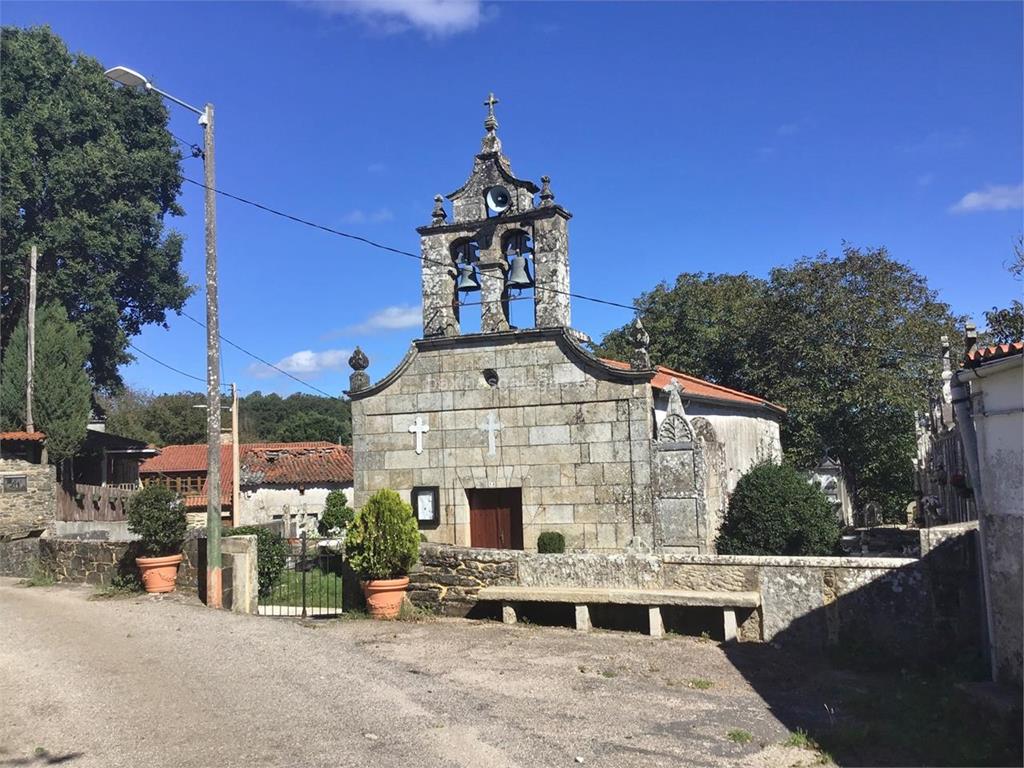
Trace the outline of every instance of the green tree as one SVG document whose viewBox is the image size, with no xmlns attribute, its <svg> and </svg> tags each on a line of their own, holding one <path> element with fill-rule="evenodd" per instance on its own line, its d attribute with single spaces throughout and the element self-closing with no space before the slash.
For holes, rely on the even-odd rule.
<svg viewBox="0 0 1024 768">
<path fill-rule="evenodd" d="M 322 414 L 312 413 L 293 413 L 281 424 L 277 432 L 277 440 L 283 442 L 327 441 L 337 443 L 344 430 L 342 423 L 338 420 Z"/>
<path fill-rule="evenodd" d="M 1012 300 L 1010 307 L 1001 309 L 995 307 L 985 313 L 987 332 L 986 336 L 991 343 L 998 344 L 1024 340 L 1024 305 L 1018 300 Z"/>
<path fill-rule="evenodd" d="M 297 393 L 284 398 L 274 393 L 266 394 L 256 391 L 240 399 L 240 430 L 242 442 L 260 442 L 284 440 L 325 440 L 351 444 L 351 406 L 347 400 Z"/>
<path fill-rule="evenodd" d="M 158 432 L 151 428 L 148 416 L 155 395 L 147 391 L 126 386 L 113 396 L 101 396 L 97 398 L 107 416 L 106 427 L 110 433 L 156 445 L 166 444 Z"/>
<path fill-rule="evenodd" d="M 755 393 L 790 409 L 781 431 L 786 458 L 801 467 L 811 467 L 829 449 L 842 461 L 856 504 L 879 501 L 889 519 L 898 519 L 912 495 L 910 461 L 914 451 L 913 412 L 926 403 L 926 393 L 939 372 L 939 339 L 943 333 L 953 336 L 958 321 L 921 275 L 890 257 L 885 248 L 862 250 L 847 245 L 839 258 L 823 254 L 772 270 L 767 282 L 744 276 L 682 275 L 673 289 L 663 285 L 636 301 L 651 338 L 652 360 L 727 386 Z M 622 358 L 628 348 L 624 328 L 613 332 L 597 349 Z"/>
<path fill-rule="evenodd" d="M 819 488 L 810 484 L 804 476 L 791 466 L 763 463 L 752 468 L 738 482 L 731 497 L 716 544 L 719 554 L 752 555 L 832 555 L 839 541 L 839 524 L 828 500 Z"/>
<path fill-rule="evenodd" d="M 645 327 L 651 337 L 650 354 L 654 363 L 703 377 L 714 382 L 741 389 L 751 386 L 752 369 L 757 366 L 742 342 L 749 338 L 765 309 L 767 286 L 765 281 L 745 274 L 735 275 L 697 273 L 679 274 L 673 286 L 663 282 L 635 301 Z M 632 348 L 627 325 L 608 334 L 597 348 L 599 354 L 626 361 L 630 359 Z"/>
<path fill-rule="evenodd" d="M 37 311 L 33 400 L 33 415 L 35 427 L 47 434 L 46 445 L 50 458 L 55 461 L 73 456 L 84 442 L 91 403 L 91 383 L 85 369 L 85 362 L 89 347 L 88 341 L 82 338 L 59 304 L 47 303 Z M 16 326 L 4 351 L 0 384 L 0 422 L 5 430 L 20 430 L 25 428 L 27 341 L 27 324 L 23 321 Z"/>
<path fill-rule="evenodd" d="M 348 504 L 344 491 L 337 488 L 329 493 L 326 500 L 324 511 L 318 524 L 318 534 L 326 536 L 349 527 L 353 520 L 355 512 Z"/>
<path fill-rule="evenodd" d="M 126 344 L 148 323 L 164 323 L 167 309 L 180 310 L 191 291 L 181 270 L 182 238 L 164 231 L 164 217 L 184 213 L 176 201 L 181 185 L 179 163 L 181 156 L 167 130 L 167 112 L 158 95 L 116 87 L 105 78 L 103 67 L 93 57 L 69 53 L 63 41 L 46 27 L 0 29 L 0 58 L 3 62 L 3 84 L 0 99 L 0 343 L 5 348 L 24 309 L 30 245 L 39 247 L 38 286 L 40 300 L 60 303 L 89 345 L 88 368 L 94 384 L 103 390 L 119 388 L 118 366 L 131 360 Z"/>
</svg>

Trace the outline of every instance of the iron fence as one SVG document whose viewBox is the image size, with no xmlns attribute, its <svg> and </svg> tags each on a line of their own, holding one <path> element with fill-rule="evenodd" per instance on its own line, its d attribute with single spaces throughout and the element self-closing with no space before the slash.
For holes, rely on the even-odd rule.
<svg viewBox="0 0 1024 768">
<path fill-rule="evenodd" d="M 298 539 L 288 540 L 291 551 L 280 574 L 267 594 L 261 594 L 259 598 L 259 611 L 260 615 L 309 618 L 327 618 L 340 616 L 342 612 L 342 557 L 331 541 L 311 540 L 304 531 Z"/>
</svg>

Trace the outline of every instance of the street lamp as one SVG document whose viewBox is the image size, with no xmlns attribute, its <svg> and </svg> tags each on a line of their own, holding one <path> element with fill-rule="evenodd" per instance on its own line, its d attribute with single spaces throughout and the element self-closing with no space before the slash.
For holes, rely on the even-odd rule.
<svg viewBox="0 0 1024 768">
<path fill-rule="evenodd" d="M 207 434 L 208 441 L 207 506 L 207 606 L 222 608 L 222 567 L 220 543 L 221 522 L 220 469 L 221 415 L 220 394 L 220 347 L 217 284 L 215 170 L 214 133 L 214 107 L 210 102 L 201 110 L 157 88 L 145 76 L 128 68 L 119 66 L 106 71 L 106 78 L 130 88 L 144 88 L 199 115 L 199 123 L 204 129 L 206 288 L 207 364 Z"/>
</svg>

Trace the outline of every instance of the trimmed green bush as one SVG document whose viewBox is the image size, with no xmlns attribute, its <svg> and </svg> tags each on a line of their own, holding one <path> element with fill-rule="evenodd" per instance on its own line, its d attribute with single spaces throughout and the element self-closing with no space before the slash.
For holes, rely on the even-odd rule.
<svg viewBox="0 0 1024 768">
<path fill-rule="evenodd" d="M 126 515 L 128 530 L 140 537 L 139 548 L 140 557 L 159 557 L 180 554 L 187 529 L 185 510 L 174 492 L 164 487 L 153 485 L 142 489 L 129 500 Z"/>
<path fill-rule="evenodd" d="M 348 528 L 354 519 L 355 511 L 348 506 L 344 490 L 332 490 L 328 495 L 323 513 L 318 524 L 318 533 L 322 536 L 335 535 Z"/>
<path fill-rule="evenodd" d="M 537 545 L 537 549 L 538 553 L 564 553 L 565 549 L 565 540 L 563 534 L 559 532 L 545 531 L 538 536 Z"/>
<path fill-rule="evenodd" d="M 260 598 L 269 596 L 283 569 L 291 552 L 288 544 L 279 534 L 268 528 L 260 526 L 242 526 L 223 530 L 222 536 L 249 535 L 255 535 L 257 539 L 257 552 L 258 590 Z"/>
<path fill-rule="evenodd" d="M 755 555 L 830 555 L 835 553 L 839 538 L 839 523 L 825 495 L 792 466 L 762 463 L 749 470 L 739 481 L 733 493 L 716 543 L 718 554 Z"/>
<path fill-rule="evenodd" d="M 392 490 L 384 489 L 374 494 L 358 512 L 349 528 L 346 540 L 346 551 L 354 570 L 367 580 L 377 580 L 397 578 L 407 575 L 411 567 L 418 559 L 420 534 L 411 506 Z"/>
</svg>

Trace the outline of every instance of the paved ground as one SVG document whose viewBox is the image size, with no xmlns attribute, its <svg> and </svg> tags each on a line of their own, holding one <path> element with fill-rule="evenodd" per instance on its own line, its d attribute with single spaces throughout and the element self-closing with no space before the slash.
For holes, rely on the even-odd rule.
<svg viewBox="0 0 1024 768">
<path fill-rule="evenodd" d="M 0 765 L 45 765 L 61 760 L 72 767 L 163 766 L 470 766 L 478 768 L 509 766 L 788 766 L 814 763 L 814 752 L 779 745 L 789 734 L 715 643 L 675 636 L 659 642 L 634 633 L 597 632 L 584 637 L 570 630 L 455 620 L 384 623 L 356 620 L 304 625 L 292 620 L 242 616 L 212 611 L 181 597 L 92 600 L 86 587 L 18 587 L 11 579 L 0 579 Z M 753 740 L 741 746 L 727 736 L 733 730 L 749 731 Z M 713 681 L 706 691 L 687 686 L 693 678 Z"/>
</svg>

